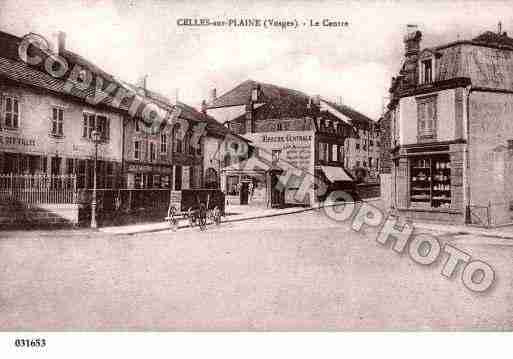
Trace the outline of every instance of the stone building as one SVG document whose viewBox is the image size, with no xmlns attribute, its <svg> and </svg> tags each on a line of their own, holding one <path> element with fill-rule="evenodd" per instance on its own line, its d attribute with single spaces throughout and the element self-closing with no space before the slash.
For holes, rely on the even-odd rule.
<svg viewBox="0 0 513 359">
<path fill-rule="evenodd" d="M 75 66 L 79 66 L 94 76 L 102 77 L 107 83 L 113 81 L 112 77 L 99 69 L 88 61 L 65 48 L 65 39 L 62 33 L 59 39 L 59 54 L 68 65 L 68 73 L 60 78 L 55 77 L 45 70 L 43 63 L 52 56 L 51 52 L 37 51 L 41 59 L 40 64 L 30 65 L 20 59 L 19 51 L 22 39 L 0 31 L 0 173 L 20 175 L 33 174 L 61 175 L 68 174 L 76 174 L 78 188 L 92 188 L 94 146 L 91 136 L 93 130 L 99 130 L 101 135 L 98 157 L 98 184 L 106 188 L 118 187 L 119 183 L 122 159 L 122 132 L 124 111 L 117 107 L 111 106 L 112 97 L 108 96 L 101 102 L 92 101 L 93 93 L 73 87 L 69 92 L 66 88 L 66 78 Z"/>
<path fill-rule="evenodd" d="M 392 98 L 388 106 L 387 116 L 390 120 L 390 141 L 393 164 L 392 169 L 392 207 L 400 214 L 413 219 L 498 225 L 512 221 L 513 195 L 513 124 L 511 120 L 513 113 L 513 39 L 502 32 L 486 32 L 471 40 L 457 41 L 430 48 L 421 49 L 421 32 L 415 29 L 404 36 L 405 56 L 401 70 L 397 77 L 393 78 L 390 90 Z"/>
<path fill-rule="evenodd" d="M 283 166 L 289 165 L 324 181 L 330 186 L 329 191 L 355 179 L 344 168 L 346 152 L 345 148 L 346 138 L 359 135 L 355 123 L 367 117 L 346 106 L 339 106 L 318 96 L 309 96 L 299 91 L 259 82 L 247 80 L 218 98 L 214 89 L 207 105 L 208 114 L 215 118 L 233 132 L 249 140 L 255 151 L 255 155 L 250 160 L 252 165 L 247 167 L 224 163 L 222 186 L 229 195 L 237 196 L 248 184 L 255 195 L 250 199 L 263 205 L 272 206 L 297 203 L 310 204 L 317 202 L 322 194 L 310 191 L 306 196 L 301 178 L 288 178 L 282 191 L 273 191 L 277 182 L 282 180 Z"/>
</svg>

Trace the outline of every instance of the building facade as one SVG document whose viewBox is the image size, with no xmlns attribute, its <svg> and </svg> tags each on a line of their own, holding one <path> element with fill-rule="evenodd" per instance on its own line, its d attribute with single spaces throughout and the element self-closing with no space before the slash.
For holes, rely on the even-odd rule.
<svg viewBox="0 0 513 359">
<path fill-rule="evenodd" d="M 353 181 L 353 177 L 345 170 L 345 144 L 348 137 L 357 135 L 356 128 L 353 124 L 355 115 L 365 117 L 357 112 L 346 107 L 342 110 L 332 103 L 317 96 L 309 96 L 301 92 L 269 84 L 248 80 L 221 96 L 216 98 L 214 90 L 208 105 L 208 113 L 221 122 L 233 132 L 240 135 L 249 141 L 254 151 L 248 160 L 240 164 L 226 164 L 222 169 L 222 184 L 228 194 L 236 196 L 249 187 L 249 199 L 241 196 L 243 202 L 247 201 L 269 206 L 288 204 L 313 204 L 328 192 L 345 183 Z M 313 186 L 305 185 L 304 177 L 309 176 L 320 179 L 330 187 L 325 191 L 315 193 Z M 302 177 L 287 174 L 291 168 L 303 173 Z"/>
<path fill-rule="evenodd" d="M 513 109 L 513 40 L 504 33 L 487 32 L 471 40 L 455 42 L 421 50 L 421 31 L 411 31 L 405 37 L 405 58 L 399 75 L 392 80 L 391 93 L 392 99 L 388 107 L 389 126 L 392 160 L 392 205 L 398 213 L 412 219 L 444 221 L 493 225 L 512 222 L 513 150 L 513 128 L 510 121 Z"/>
<path fill-rule="evenodd" d="M 92 134 L 95 129 L 100 132 L 100 138 L 98 156 L 98 185 L 107 188 L 118 187 L 121 173 L 123 112 L 102 102 L 94 104 L 87 100 L 87 93 L 64 91 L 65 84 L 64 80 L 55 79 L 50 74 L 35 66 L 31 66 L 20 60 L 18 50 L 22 39 L 0 31 L 0 174 L 27 175 L 45 174 L 50 176 L 72 174 L 77 175 L 77 188 L 92 188 L 93 176 L 93 161 L 95 150 Z M 64 44 L 60 44 L 61 52 L 71 68 L 74 63 L 74 57 L 65 50 Z"/>
</svg>

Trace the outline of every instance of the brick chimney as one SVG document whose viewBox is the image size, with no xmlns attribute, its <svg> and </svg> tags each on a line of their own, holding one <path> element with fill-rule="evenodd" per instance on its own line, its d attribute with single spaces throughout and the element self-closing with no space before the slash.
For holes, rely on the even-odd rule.
<svg viewBox="0 0 513 359">
<path fill-rule="evenodd" d="M 217 95 L 216 88 L 214 88 L 210 90 L 209 97 L 209 102 L 212 103 L 217 99 Z"/>
<path fill-rule="evenodd" d="M 60 55 L 65 51 L 66 47 L 66 33 L 61 31 L 60 30 L 57 34 L 57 40 L 58 44 L 57 49 L 59 55 Z"/>
<path fill-rule="evenodd" d="M 412 86 L 417 85 L 418 73 L 417 69 L 418 61 L 418 56 L 420 52 L 420 44 L 422 36 L 421 32 L 418 30 L 416 25 L 407 25 L 407 32 L 404 38 L 405 52 L 405 60 L 404 67 L 401 73 L 404 77 L 405 85 Z"/>
</svg>

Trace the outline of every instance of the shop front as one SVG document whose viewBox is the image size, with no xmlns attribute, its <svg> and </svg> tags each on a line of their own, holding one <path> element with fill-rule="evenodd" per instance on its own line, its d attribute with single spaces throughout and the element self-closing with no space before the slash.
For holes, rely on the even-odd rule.
<svg viewBox="0 0 513 359">
<path fill-rule="evenodd" d="M 394 170 L 392 175 L 394 179 L 395 203 L 396 208 L 400 213 L 413 220 L 428 220 L 458 223 L 464 223 L 464 212 L 463 163 L 464 153 L 463 144 L 452 143 L 454 144 L 404 146 L 394 160 Z"/>
<path fill-rule="evenodd" d="M 173 170 L 172 166 L 136 163 L 132 162 L 126 162 L 126 171 L 127 189 L 170 189 L 172 185 L 173 175 Z"/>
</svg>

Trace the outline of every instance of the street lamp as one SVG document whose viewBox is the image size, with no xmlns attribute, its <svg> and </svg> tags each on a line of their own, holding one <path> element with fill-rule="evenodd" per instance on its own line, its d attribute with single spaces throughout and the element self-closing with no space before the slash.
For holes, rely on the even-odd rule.
<svg viewBox="0 0 513 359">
<path fill-rule="evenodd" d="M 96 199 L 97 185 L 97 163 L 98 149 L 98 145 L 100 141 L 100 131 L 94 130 L 91 134 L 92 139 L 95 147 L 94 161 L 93 182 L 93 190 L 91 208 L 91 225 L 90 223 L 91 228 L 97 228 L 96 213 L 96 207 L 97 203 Z"/>
</svg>

